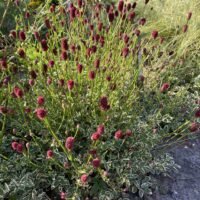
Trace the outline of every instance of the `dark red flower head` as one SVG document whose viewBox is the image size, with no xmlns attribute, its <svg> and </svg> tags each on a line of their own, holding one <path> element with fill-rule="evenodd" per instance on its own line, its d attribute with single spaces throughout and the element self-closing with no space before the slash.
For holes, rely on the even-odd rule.
<svg viewBox="0 0 200 200">
<path fill-rule="evenodd" d="M 200 118 L 200 107 L 199 109 L 197 109 L 196 113 L 195 111 L 195 116 L 196 118 Z"/>
<path fill-rule="evenodd" d="M 71 150 L 72 150 L 72 149 L 74 145 L 74 141 L 75 141 L 74 137 L 71 136 L 67 138 L 65 142 L 65 145 L 66 149 Z"/>
<path fill-rule="evenodd" d="M 105 111 L 108 111 L 106 110 L 110 109 L 110 105 L 108 103 L 108 98 L 105 96 L 104 96 L 100 98 L 100 108 Z"/>
<path fill-rule="evenodd" d="M 41 46 L 43 51 L 47 51 L 48 49 L 47 41 L 44 39 L 41 41 Z"/>
<path fill-rule="evenodd" d="M 20 48 L 18 51 L 18 53 L 21 58 L 25 58 L 26 56 L 25 51 L 24 50 Z"/>
<path fill-rule="evenodd" d="M 123 57 L 127 57 L 129 53 L 129 48 L 128 47 L 124 47 L 122 50 L 122 55 Z"/>
<path fill-rule="evenodd" d="M 114 138 L 117 140 L 124 138 L 123 137 L 123 132 L 121 130 L 117 130 L 119 131 L 115 132 L 115 134 Z"/>
<path fill-rule="evenodd" d="M 84 184 L 87 183 L 88 179 L 88 175 L 87 174 L 83 174 L 80 179 L 82 181 L 80 182 Z"/>
<path fill-rule="evenodd" d="M 88 76 L 89 76 L 90 81 L 91 80 L 94 80 L 96 75 L 94 71 L 90 71 Z"/>
<path fill-rule="evenodd" d="M 183 32 L 186 33 L 188 29 L 188 25 L 187 24 L 183 26 Z"/>
<path fill-rule="evenodd" d="M 17 34 L 15 30 L 11 30 L 10 32 L 10 36 L 14 38 L 15 40 L 17 38 Z"/>
<path fill-rule="evenodd" d="M 0 106 L 0 113 L 5 114 L 9 111 L 8 110 L 5 106 Z"/>
<path fill-rule="evenodd" d="M 83 5 L 83 0 L 77 0 L 77 2 L 80 9 Z"/>
<path fill-rule="evenodd" d="M 1 59 L 0 62 L 0 67 L 4 68 L 5 70 L 7 67 L 7 63 L 6 59 Z"/>
<path fill-rule="evenodd" d="M 52 158 L 54 154 L 52 150 L 48 150 L 47 153 L 47 159 L 48 159 Z"/>
<path fill-rule="evenodd" d="M 77 64 L 77 70 L 80 74 L 82 72 L 83 66 L 82 64 Z"/>
<path fill-rule="evenodd" d="M 18 143 L 16 150 L 18 153 L 22 153 L 24 148 L 22 144 L 20 143 Z"/>
<path fill-rule="evenodd" d="M 15 86 L 13 90 L 13 93 L 14 97 L 18 98 L 22 98 L 24 94 L 23 92 L 19 87 Z"/>
<path fill-rule="evenodd" d="M 103 124 L 99 125 L 97 128 L 97 132 L 101 135 L 104 133 L 105 127 Z"/>
<path fill-rule="evenodd" d="M 141 32 L 139 31 L 141 30 L 137 29 L 135 31 L 135 35 L 139 37 Z"/>
<path fill-rule="evenodd" d="M 118 4 L 118 11 L 121 12 L 123 11 L 124 5 L 124 1 L 122 0 L 120 0 Z"/>
<path fill-rule="evenodd" d="M 18 142 L 15 141 L 11 143 L 11 146 L 13 150 L 17 150 Z"/>
<path fill-rule="evenodd" d="M 43 105 L 45 102 L 45 100 L 43 96 L 39 96 L 37 99 L 37 100 L 38 105 Z"/>
<path fill-rule="evenodd" d="M 62 51 L 61 54 L 61 60 L 65 60 L 63 61 L 67 60 L 68 56 L 66 51 Z"/>
<path fill-rule="evenodd" d="M 170 84 L 168 83 L 164 83 L 160 89 L 161 94 L 162 93 L 165 92 L 170 88 Z"/>
<path fill-rule="evenodd" d="M 68 80 L 67 84 L 68 88 L 68 90 L 72 90 L 74 87 L 74 81 L 72 80 Z"/>
<path fill-rule="evenodd" d="M 195 122 L 194 122 L 190 125 L 189 130 L 192 132 L 196 132 L 199 128 L 200 130 L 200 124 Z"/>
<path fill-rule="evenodd" d="M 126 136 L 130 137 L 132 135 L 132 131 L 128 129 L 127 129 L 125 133 L 126 135 Z"/>
<path fill-rule="evenodd" d="M 154 30 L 154 32 L 153 30 L 151 34 L 154 40 L 155 39 L 158 37 L 158 31 Z"/>
<path fill-rule="evenodd" d="M 141 20 L 140 18 L 139 24 L 143 26 L 146 22 L 146 20 L 147 19 L 143 18 Z"/>
<path fill-rule="evenodd" d="M 192 16 L 192 12 L 189 12 L 187 18 L 188 22 L 190 20 Z"/>
<path fill-rule="evenodd" d="M 98 168 L 100 166 L 101 162 L 99 158 L 96 158 L 92 160 L 92 164 L 94 168 Z"/>
<path fill-rule="evenodd" d="M 40 37 L 39 32 L 35 31 L 34 34 L 35 40 L 40 41 Z"/>
<path fill-rule="evenodd" d="M 51 29 L 51 24 L 49 19 L 45 19 L 45 22 L 44 20 L 46 28 Z"/>
<path fill-rule="evenodd" d="M 108 15 L 109 22 L 111 22 L 112 23 L 115 17 L 114 13 L 113 12 L 109 12 Z"/>
<path fill-rule="evenodd" d="M 21 41 L 25 41 L 26 39 L 26 35 L 24 31 L 19 31 L 19 38 Z"/>
<path fill-rule="evenodd" d="M 61 47 L 62 51 L 67 51 L 69 47 L 68 45 L 68 41 L 67 38 L 62 38 L 61 41 Z"/>
<path fill-rule="evenodd" d="M 132 21 L 135 17 L 135 12 L 133 11 L 131 12 L 130 12 L 128 16 L 128 20 Z"/>
<path fill-rule="evenodd" d="M 54 60 L 50 60 L 48 64 L 48 66 L 52 68 L 54 65 L 55 64 Z"/>
<path fill-rule="evenodd" d="M 37 118 L 41 120 L 44 120 L 47 114 L 47 111 L 43 108 L 37 108 L 35 111 Z"/>
<path fill-rule="evenodd" d="M 99 139 L 101 136 L 102 135 L 98 132 L 96 132 L 92 134 L 91 139 L 91 140 L 95 141 Z"/>
</svg>

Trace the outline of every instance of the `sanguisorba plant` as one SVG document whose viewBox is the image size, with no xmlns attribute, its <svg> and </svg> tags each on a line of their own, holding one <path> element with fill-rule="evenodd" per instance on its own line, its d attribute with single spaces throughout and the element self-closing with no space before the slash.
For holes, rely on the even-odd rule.
<svg viewBox="0 0 200 200">
<path fill-rule="evenodd" d="M 20 191 L 26 188 L 26 193 L 21 193 L 11 189 L 5 190 L 1 192 L 4 197 L 9 195 L 17 199 L 26 194 L 29 199 L 38 194 L 37 199 L 41 199 L 44 192 L 52 198 L 60 194 L 60 199 L 83 199 L 87 197 L 91 199 L 104 197 L 115 199 L 124 191 L 138 192 L 141 197 L 146 193 L 151 193 L 152 184 L 149 175 L 153 173 L 166 171 L 173 163 L 170 157 L 154 157 L 151 150 L 158 144 L 160 137 L 155 126 L 155 120 L 142 121 L 146 112 L 143 86 L 145 79 L 142 73 L 141 45 L 153 48 L 162 46 L 162 39 L 155 27 L 152 31 L 143 33 L 140 28 L 146 24 L 146 19 L 138 15 L 136 3 L 128 4 L 121 0 L 117 5 L 106 5 L 98 3 L 91 6 L 84 1 L 79 0 L 74 3 L 65 4 L 60 1 L 59 5 L 46 3 L 34 11 L 22 11 L 24 16 L 18 17 L 16 30 L 11 31 L 10 35 L 15 41 L 14 49 L 16 53 L 11 57 L 5 55 L 1 60 L 1 105 L 0 110 L 2 127 L 0 141 L 2 162 L 7 163 L 8 167 L 2 167 L 1 178 L 1 185 L 3 189 L 5 182 L 8 189 L 8 184 L 16 173 L 15 166 L 21 174 L 32 173 L 41 179 L 33 178 L 35 184 L 21 187 L 17 189 Z M 161 88 L 157 88 L 157 93 L 164 97 L 170 89 L 170 83 L 164 83 Z M 149 98 L 148 106 L 155 103 L 160 104 L 159 99 Z M 5 175 L 5 171 L 10 172 L 11 176 Z M 160 112 L 159 108 L 151 113 Z M 15 2 L 20 6 L 20 1 Z M 149 3 L 145 1 L 144 6 Z"/>
</svg>

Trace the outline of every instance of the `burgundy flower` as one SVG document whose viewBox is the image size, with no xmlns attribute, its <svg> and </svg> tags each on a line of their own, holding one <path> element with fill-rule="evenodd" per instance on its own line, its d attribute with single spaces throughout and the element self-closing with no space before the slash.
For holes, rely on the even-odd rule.
<svg viewBox="0 0 200 200">
<path fill-rule="evenodd" d="M 103 27 L 103 23 L 101 22 L 99 22 L 98 25 L 98 29 L 101 33 Z"/>
<path fill-rule="evenodd" d="M 5 70 L 7 67 L 7 63 L 6 59 L 1 59 L 0 62 L 0 67 L 4 68 Z"/>
<path fill-rule="evenodd" d="M 56 5 L 54 4 L 53 3 L 50 7 L 50 12 L 53 13 L 55 12 Z"/>
<path fill-rule="evenodd" d="M 67 84 L 68 88 L 68 90 L 72 90 L 74 87 L 74 81 L 72 80 L 68 80 Z"/>
<path fill-rule="evenodd" d="M 196 132 L 199 128 L 200 130 L 200 124 L 199 124 L 195 122 L 194 122 L 190 125 L 189 130 L 192 132 Z"/>
<path fill-rule="evenodd" d="M 14 38 L 15 40 L 17 38 L 17 34 L 15 30 L 11 30 L 10 32 L 10 36 Z"/>
<path fill-rule="evenodd" d="M 168 83 L 164 83 L 160 89 L 161 94 L 162 93 L 165 92 L 170 88 L 170 84 Z"/>
<path fill-rule="evenodd" d="M 37 99 L 37 100 L 38 105 L 43 105 L 45 102 L 45 100 L 43 96 L 39 96 Z"/>
<path fill-rule="evenodd" d="M 128 129 L 127 129 L 125 133 L 127 137 L 128 135 L 128 137 L 132 136 L 132 131 Z"/>
<path fill-rule="evenodd" d="M 200 107 L 195 113 L 195 117 L 198 118 L 200 118 Z"/>
<path fill-rule="evenodd" d="M 8 109 L 4 106 L 0 106 L 0 113 L 2 114 L 6 114 L 8 111 Z"/>
<path fill-rule="evenodd" d="M 65 82 L 64 79 L 61 79 L 59 80 L 58 81 L 58 85 L 62 87 L 62 85 L 63 87 Z"/>
<path fill-rule="evenodd" d="M 48 64 L 49 67 L 53 67 L 55 63 L 53 60 L 50 60 Z"/>
<path fill-rule="evenodd" d="M 67 52 L 66 51 L 62 51 L 61 54 L 61 60 L 65 60 L 63 61 L 67 60 L 68 56 L 67 57 Z"/>
<path fill-rule="evenodd" d="M 75 141 L 74 137 L 71 136 L 67 138 L 65 144 L 66 149 L 71 150 L 72 150 L 72 149 L 74 145 L 74 141 Z"/>
<path fill-rule="evenodd" d="M 80 74 L 82 72 L 83 66 L 82 64 L 77 64 L 77 70 Z"/>
<path fill-rule="evenodd" d="M 148 4 L 149 0 L 145 0 L 145 4 Z"/>
<path fill-rule="evenodd" d="M 47 41 L 44 39 L 41 41 L 41 46 L 43 51 L 47 51 L 48 49 Z"/>
<path fill-rule="evenodd" d="M 37 108 L 35 111 L 37 118 L 41 120 L 44 120 L 47 114 L 47 111 L 43 108 Z"/>
<path fill-rule="evenodd" d="M 158 31 L 154 30 L 154 32 L 153 30 L 151 34 L 154 40 L 155 39 L 158 37 Z"/>
<path fill-rule="evenodd" d="M 48 159 L 52 158 L 54 154 L 52 150 L 48 150 L 47 153 L 47 159 Z"/>
<path fill-rule="evenodd" d="M 118 4 L 118 11 L 121 12 L 123 11 L 124 5 L 124 1 L 122 0 L 120 0 Z"/>
<path fill-rule="evenodd" d="M 137 5 L 137 3 L 135 2 L 132 4 L 132 8 L 135 9 Z"/>
<path fill-rule="evenodd" d="M 129 42 L 129 38 L 127 34 L 125 34 L 123 38 L 125 44 L 127 44 Z"/>
<path fill-rule="evenodd" d="M 76 0 L 78 1 L 78 5 L 80 9 L 83 5 L 83 0 Z"/>
<path fill-rule="evenodd" d="M 23 148 L 24 148 L 22 144 L 20 143 L 18 143 L 16 150 L 18 153 L 22 153 L 23 152 Z"/>
<path fill-rule="evenodd" d="M 109 12 L 108 15 L 109 22 L 111 22 L 112 23 L 115 17 L 114 13 L 113 12 Z"/>
<path fill-rule="evenodd" d="M 123 137 L 123 132 L 121 130 L 117 130 L 119 131 L 115 132 L 115 134 L 114 138 L 117 140 L 124 138 Z"/>
<path fill-rule="evenodd" d="M 98 132 L 101 136 L 104 132 L 105 128 L 103 124 L 102 124 L 98 126 L 97 129 L 97 134 Z"/>
<path fill-rule="evenodd" d="M 188 29 L 188 25 L 187 24 L 183 26 L 183 32 L 186 33 Z"/>
<path fill-rule="evenodd" d="M 67 193 L 63 192 L 61 192 L 60 195 L 60 199 L 62 200 L 66 200 L 67 198 Z"/>
<path fill-rule="evenodd" d="M 33 86 L 35 84 L 34 79 L 31 79 L 28 81 L 30 86 Z"/>
<path fill-rule="evenodd" d="M 190 20 L 192 16 L 192 12 L 189 12 L 187 18 L 188 22 Z"/>
<path fill-rule="evenodd" d="M 22 98 L 24 94 L 23 92 L 19 87 L 15 86 L 13 90 L 13 93 L 14 97 L 18 98 Z"/>
<path fill-rule="evenodd" d="M 61 47 L 63 51 L 67 51 L 68 49 L 68 42 L 67 38 L 62 38 L 61 41 Z"/>
<path fill-rule="evenodd" d="M 44 20 L 46 28 L 51 29 L 51 24 L 49 19 L 45 19 L 45 22 Z"/>
<path fill-rule="evenodd" d="M 73 20 L 76 16 L 76 8 L 73 6 L 69 9 L 70 13 L 70 19 Z"/>
<path fill-rule="evenodd" d="M 141 20 L 140 18 L 139 24 L 143 26 L 146 22 L 146 20 L 147 19 L 143 18 Z"/>
<path fill-rule="evenodd" d="M 17 150 L 18 142 L 15 142 L 15 141 L 11 143 L 11 146 L 13 150 Z"/>
<path fill-rule="evenodd" d="M 83 174 L 80 179 L 83 184 L 87 183 L 88 179 L 88 175 L 87 174 Z"/>
<path fill-rule="evenodd" d="M 106 79 L 107 81 L 111 81 L 111 76 L 107 76 Z"/>
<path fill-rule="evenodd" d="M 96 74 L 95 73 L 94 71 L 90 71 L 88 76 L 89 76 L 90 81 L 91 80 L 95 79 Z"/>
<path fill-rule="evenodd" d="M 32 70 L 30 71 L 30 75 L 32 79 L 36 79 L 37 78 L 37 74 L 36 71 Z"/>
<path fill-rule="evenodd" d="M 94 66 L 97 70 L 100 66 L 100 59 L 96 59 L 98 60 L 95 60 L 94 65 Z"/>
<path fill-rule="evenodd" d="M 40 41 L 40 37 L 39 32 L 35 31 L 34 34 L 35 40 Z"/>
<path fill-rule="evenodd" d="M 19 38 L 21 41 L 25 41 L 26 39 L 26 35 L 24 31 L 19 31 Z"/>
<path fill-rule="evenodd" d="M 92 134 L 91 139 L 91 140 L 95 141 L 99 139 L 101 136 L 102 135 L 98 132 L 96 132 Z"/>
<path fill-rule="evenodd" d="M 130 48 L 126 47 L 122 49 L 122 55 L 123 57 L 127 57 L 129 53 L 129 49 Z"/>
<path fill-rule="evenodd" d="M 20 48 L 18 51 L 18 53 L 21 58 L 25 58 L 26 55 L 24 50 Z"/>
<path fill-rule="evenodd" d="M 28 12 L 29 11 L 25 12 L 25 17 L 27 20 L 30 16 L 30 13 Z"/>
<path fill-rule="evenodd" d="M 92 160 L 92 164 L 94 168 L 98 168 L 100 166 L 101 162 L 99 158 L 96 158 Z"/>
<path fill-rule="evenodd" d="M 133 11 L 131 12 L 130 12 L 128 16 L 128 20 L 132 21 L 135 17 L 135 12 Z"/>
<path fill-rule="evenodd" d="M 49 76 L 47 79 L 47 83 L 49 86 L 52 82 L 52 80 Z"/>
<path fill-rule="evenodd" d="M 137 29 L 135 30 L 135 34 L 138 38 L 139 37 L 141 32 L 139 31 L 141 30 Z"/>
<path fill-rule="evenodd" d="M 110 109 L 110 105 L 108 103 L 108 98 L 105 96 L 104 96 L 100 98 L 100 108 L 105 111 L 108 111 L 106 110 Z"/>
<path fill-rule="evenodd" d="M 25 108 L 25 113 L 27 113 L 27 114 L 31 112 L 31 108 L 27 108 L 29 107 Z"/>
</svg>

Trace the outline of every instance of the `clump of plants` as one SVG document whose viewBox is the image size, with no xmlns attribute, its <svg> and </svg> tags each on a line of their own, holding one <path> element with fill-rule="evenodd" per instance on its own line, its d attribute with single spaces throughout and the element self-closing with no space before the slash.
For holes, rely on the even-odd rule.
<svg viewBox="0 0 200 200">
<path fill-rule="evenodd" d="M 132 192 L 138 194 L 141 198 L 145 195 L 151 194 L 155 184 L 152 174 L 163 173 L 176 166 L 170 156 L 159 152 L 155 153 L 154 148 L 170 136 L 180 137 L 187 132 L 189 123 L 194 110 L 196 119 L 200 117 L 199 110 L 196 102 L 187 106 L 184 114 L 179 112 L 182 108 L 179 102 L 186 103 L 191 95 L 184 91 L 175 96 L 176 86 L 157 78 L 153 85 L 143 74 L 143 69 L 147 62 L 151 65 L 156 64 L 160 58 L 155 58 L 160 50 L 165 49 L 162 34 L 154 27 L 149 31 L 141 31 L 147 20 L 137 10 L 137 3 L 126 3 L 120 0 L 117 5 L 98 3 L 91 5 L 82 0 L 78 0 L 72 3 L 60 2 L 54 5 L 50 1 L 35 10 L 22 10 L 22 15 L 18 17 L 16 29 L 9 33 L 14 42 L 14 55 L 8 55 L 4 52 L 0 62 L 1 71 L 0 110 L 0 122 L 1 126 L 0 139 L 1 148 L 0 153 L 1 164 L 0 171 L 0 194 L 2 198 L 15 199 L 48 199 L 97 199 L 101 198 L 116 199 L 120 197 L 123 192 Z M 178 123 L 171 126 L 173 119 L 177 119 Z M 151 49 L 150 53 L 146 52 L 146 58 L 144 49 Z M 148 6 L 148 1 L 144 1 L 144 7 Z M 197 122 L 195 131 L 199 129 Z M 183 125 L 176 131 L 178 125 Z M 194 99 L 198 99 L 195 95 Z M 170 111 L 166 108 L 170 107 Z"/>
</svg>

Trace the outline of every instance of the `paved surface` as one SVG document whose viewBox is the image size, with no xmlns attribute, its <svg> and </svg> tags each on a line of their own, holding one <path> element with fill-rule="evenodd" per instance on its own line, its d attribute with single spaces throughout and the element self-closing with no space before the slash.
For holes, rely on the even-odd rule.
<svg viewBox="0 0 200 200">
<path fill-rule="evenodd" d="M 169 175 L 172 177 L 159 177 L 159 188 L 157 189 L 152 197 L 146 198 L 149 200 L 200 200 L 200 139 L 197 139 L 197 140 L 189 142 L 185 145 L 177 147 L 169 151 L 173 156 L 175 160 L 175 161 L 181 168 L 178 172 L 174 172 Z"/>
</svg>

